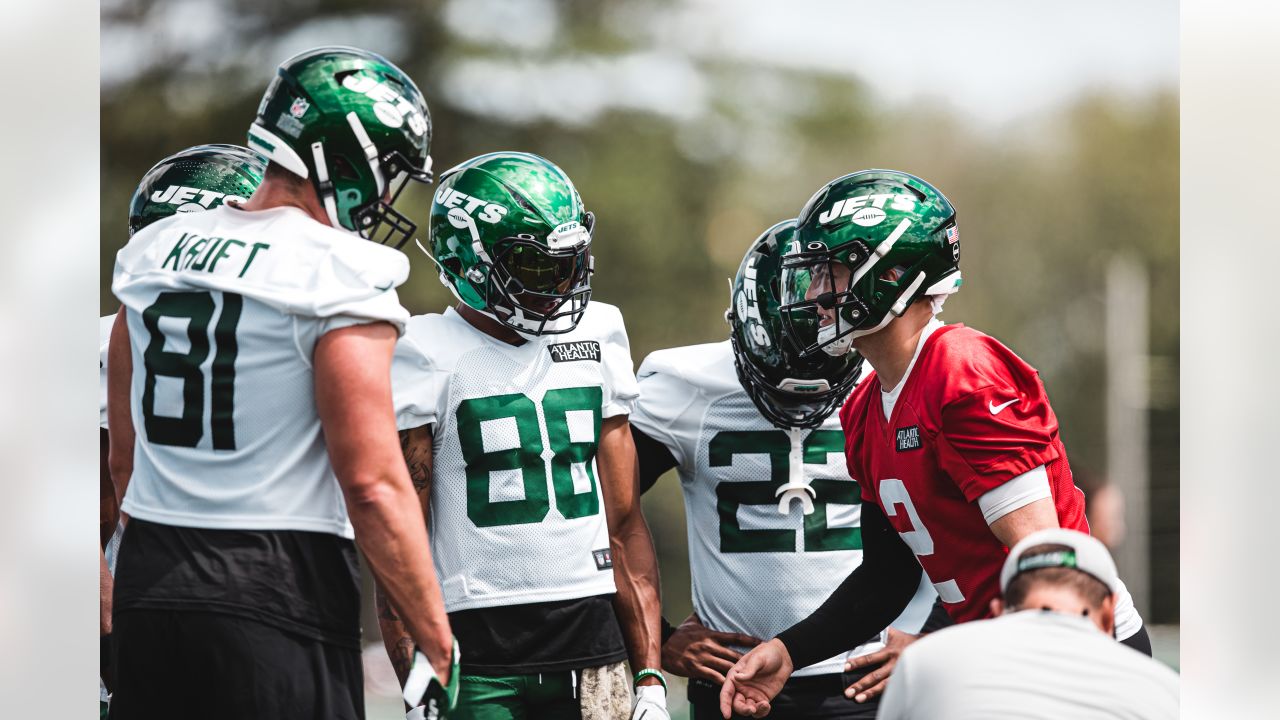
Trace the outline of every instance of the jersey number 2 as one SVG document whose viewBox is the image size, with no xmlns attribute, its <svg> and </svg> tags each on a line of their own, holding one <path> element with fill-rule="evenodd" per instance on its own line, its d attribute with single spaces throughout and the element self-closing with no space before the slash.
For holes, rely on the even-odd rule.
<svg viewBox="0 0 1280 720">
<path fill-rule="evenodd" d="M 466 471 L 468 517 L 479 527 L 540 523 L 550 511 L 547 481 L 547 463 L 543 456 L 544 447 L 537 409 L 533 401 L 521 393 L 462 400 L 457 409 L 457 428 Z M 565 520 L 596 515 L 600 509 L 598 485 L 593 467 L 601 424 L 603 391 L 597 386 L 547 390 L 541 402 L 547 440 L 552 452 L 550 467 L 556 507 Z M 517 473 L 523 486 L 523 499 L 491 500 L 490 489 L 494 473 Z M 570 413 L 590 416 L 590 437 L 575 437 L 570 427 Z M 591 487 L 585 492 L 577 492 L 573 471 L 576 463 Z M 502 446 L 486 448 L 486 444 Z"/>
<path fill-rule="evenodd" d="M 156 444 L 184 447 L 196 447 L 204 435 L 205 380 L 202 368 L 211 351 L 209 328 L 216 307 L 211 292 L 163 292 L 141 315 L 150 339 L 143 354 L 145 375 L 141 409 L 148 441 Z M 232 293 L 222 293 L 222 309 L 213 331 L 212 342 L 214 357 L 210 367 L 210 424 L 214 450 L 232 450 L 236 448 L 233 414 L 234 400 L 235 360 L 237 353 L 236 329 L 243 306 L 242 296 Z M 182 384 L 182 411 L 179 417 L 158 415 L 155 410 L 156 383 L 158 377 L 177 378 Z M 186 320 L 186 337 L 189 347 L 185 353 L 166 350 L 166 334 L 160 325 L 161 319 Z"/>
<path fill-rule="evenodd" d="M 933 555 L 935 548 L 932 537 L 922 521 L 903 482 L 898 479 L 886 479 L 879 482 L 879 496 L 886 515 L 895 517 L 898 513 L 897 506 L 901 505 L 913 530 L 899 533 L 903 540 L 918 557 Z M 932 583 L 944 603 L 957 603 L 965 600 L 963 593 L 954 579 Z"/>
</svg>

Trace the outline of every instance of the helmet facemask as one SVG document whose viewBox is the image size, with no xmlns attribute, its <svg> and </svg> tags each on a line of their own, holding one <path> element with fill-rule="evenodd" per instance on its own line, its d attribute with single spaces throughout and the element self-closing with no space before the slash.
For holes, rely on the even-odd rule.
<svg viewBox="0 0 1280 720">
<path fill-rule="evenodd" d="M 583 223 L 563 223 L 541 240 L 528 233 L 500 239 L 494 244 L 494 254 L 491 258 L 481 242 L 477 226 L 471 215 L 459 208 L 453 208 L 448 215 L 451 225 L 470 231 L 473 250 L 481 261 L 467 272 L 472 285 L 486 288 L 488 313 L 502 324 L 525 337 L 568 333 L 577 326 L 589 302 L 591 293 L 590 278 L 594 271 L 594 261 L 590 252 L 591 232 L 594 226 L 594 214 L 587 212 Z M 447 280 L 442 267 L 442 280 Z"/>
<path fill-rule="evenodd" d="M 332 224 L 355 232 L 363 238 L 398 249 L 417 233 L 417 224 L 392 207 L 410 182 L 432 184 L 431 159 L 428 155 L 422 167 L 418 167 L 400 151 L 392 150 L 379 155 L 357 115 L 353 112 L 347 114 L 348 122 L 365 156 L 355 161 L 340 154 L 326 162 L 323 144 L 319 142 L 312 144 L 313 157 L 316 169 L 316 188 Z M 370 199 L 360 203 L 366 193 Z M 348 202 L 346 198 L 353 198 L 356 202 Z"/>
<path fill-rule="evenodd" d="M 834 387 L 825 379 L 802 379 L 786 378 L 775 384 L 749 361 L 745 359 L 735 333 L 731 333 L 730 338 L 735 360 L 734 365 L 740 383 L 761 414 L 774 425 L 781 428 L 815 428 L 821 425 L 839 405 L 844 402 L 860 374 L 860 366 L 843 378 Z"/>
<path fill-rule="evenodd" d="M 575 248 L 550 252 L 530 235 L 499 240 L 494 269 L 490 274 L 490 304 L 504 324 L 523 334 L 536 336 L 569 332 L 576 327 L 590 299 L 590 277 L 593 271 L 593 263 L 588 240 Z"/>
<path fill-rule="evenodd" d="M 845 399 L 857 381 L 863 360 L 856 354 L 835 358 L 825 356 L 803 357 L 794 351 L 792 342 L 784 338 L 783 315 L 780 311 L 782 259 L 795 227 L 795 221 L 783 221 L 766 230 L 752 245 L 731 282 L 730 309 L 726 312 L 736 372 L 740 383 L 763 417 L 778 427 L 786 429 L 814 428 L 820 426 Z M 809 344 L 816 344 L 818 327 L 816 321 L 795 330 L 808 333 Z"/>
<path fill-rule="evenodd" d="M 927 276 L 920 266 L 905 268 L 884 259 L 894 240 L 892 236 L 872 251 L 859 239 L 829 250 L 823 243 L 812 243 L 804 250 L 795 249 L 784 257 L 782 275 L 783 298 L 781 310 L 784 329 L 802 356 L 811 356 L 820 351 L 838 357 L 852 350 L 852 340 L 879 331 L 895 317 L 900 316 L 917 296 Z M 893 300 L 887 309 L 877 311 L 887 299 Z"/>
</svg>

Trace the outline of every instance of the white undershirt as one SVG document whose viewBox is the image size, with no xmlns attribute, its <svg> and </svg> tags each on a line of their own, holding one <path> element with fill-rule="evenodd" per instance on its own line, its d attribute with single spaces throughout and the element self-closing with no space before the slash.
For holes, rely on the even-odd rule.
<svg viewBox="0 0 1280 720">
<path fill-rule="evenodd" d="M 979 497 L 978 504 L 988 525 L 992 524 L 1009 513 L 1039 500 L 1052 497 L 1046 468 L 1043 464 L 1013 478 Z"/>
<path fill-rule="evenodd" d="M 894 388 L 887 390 L 882 387 L 881 393 L 882 407 L 886 423 L 890 419 L 897 400 L 915 364 L 924 345 L 933 332 L 945 324 L 934 316 L 923 329 L 912 357 L 907 368 L 899 382 Z"/>
</svg>

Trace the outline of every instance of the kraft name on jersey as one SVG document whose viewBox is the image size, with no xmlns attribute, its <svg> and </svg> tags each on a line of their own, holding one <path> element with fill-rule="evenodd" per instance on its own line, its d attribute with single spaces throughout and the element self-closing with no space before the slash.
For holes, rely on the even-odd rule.
<svg viewBox="0 0 1280 720">
<path fill-rule="evenodd" d="M 548 351 L 553 362 L 589 361 L 600 362 L 600 344 L 596 341 L 576 341 L 566 343 L 552 344 L 548 346 Z"/>
<path fill-rule="evenodd" d="M 233 263 L 240 263 L 240 270 L 237 277 L 243 277 L 260 251 L 270 250 L 270 243 L 255 242 L 251 243 L 232 238 L 212 237 L 202 237 L 194 233 L 183 233 L 181 237 L 176 241 L 162 263 L 161 268 L 167 268 L 172 261 L 174 272 L 187 270 L 214 272 L 219 261 L 225 258 L 231 259 Z"/>
<path fill-rule="evenodd" d="M 896 450 L 899 452 L 922 448 L 918 425 L 896 429 Z"/>
</svg>

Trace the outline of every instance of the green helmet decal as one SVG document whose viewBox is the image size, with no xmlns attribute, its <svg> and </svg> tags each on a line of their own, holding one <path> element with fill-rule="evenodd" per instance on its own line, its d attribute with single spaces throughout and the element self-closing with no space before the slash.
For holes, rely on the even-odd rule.
<svg viewBox="0 0 1280 720">
<path fill-rule="evenodd" d="M 533 336 L 569 332 L 576 326 L 590 298 L 590 276 L 593 271 L 590 247 L 595 217 L 587 211 L 571 180 L 558 166 L 534 154 L 518 152 L 496 152 L 473 158 L 444 173 L 433 199 L 429 227 L 431 255 L 440 270 L 440 279 L 464 303 L 491 316 L 522 335 Z"/>
<path fill-rule="evenodd" d="M 856 352 L 833 357 L 822 354 L 801 356 L 787 339 L 780 311 L 782 260 L 795 235 L 796 220 L 787 220 L 772 226 L 757 238 L 748 250 L 732 283 L 729 308 L 726 312 L 736 369 L 740 382 L 764 417 L 777 426 L 784 428 L 816 428 L 842 403 L 857 381 L 863 360 Z M 818 326 L 811 321 L 803 330 L 811 340 L 816 341 Z"/>
<path fill-rule="evenodd" d="M 209 144 L 192 147 L 165 158 L 153 166 L 142 178 L 130 201 L 129 218 L 129 235 L 133 234 L 152 223 L 177 213 L 207 210 L 229 200 L 246 201 L 261 183 L 266 164 L 265 159 L 245 147 L 225 144 Z"/>
<path fill-rule="evenodd" d="M 374 53 L 350 47 L 319 47 L 284 61 L 263 97 L 249 135 L 250 146 L 294 174 L 312 181 L 332 225 L 399 248 L 416 232 L 416 225 L 391 207 L 409 181 L 431 183 L 431 121 L 424 98 L 412 80 L 391 62 Z"/>
<path fill-rule="evenodd" d="M 955 209 L 943 194 L 924 180 L 901 171 L 867 170 L 840 177 L 826 184 L 807 202 L 798 219 L 796 233 L 783 260 L 783 324 L 797 349 L 808 357 L 820 351 L 839 356 L 850 351 L 852 339 L 880 330 L 920 297 L 949 295 L 960 289 L 959 238 Z M 815 323 L 819 325 L 816 340 L 808 331 Z"/>
</svg>

